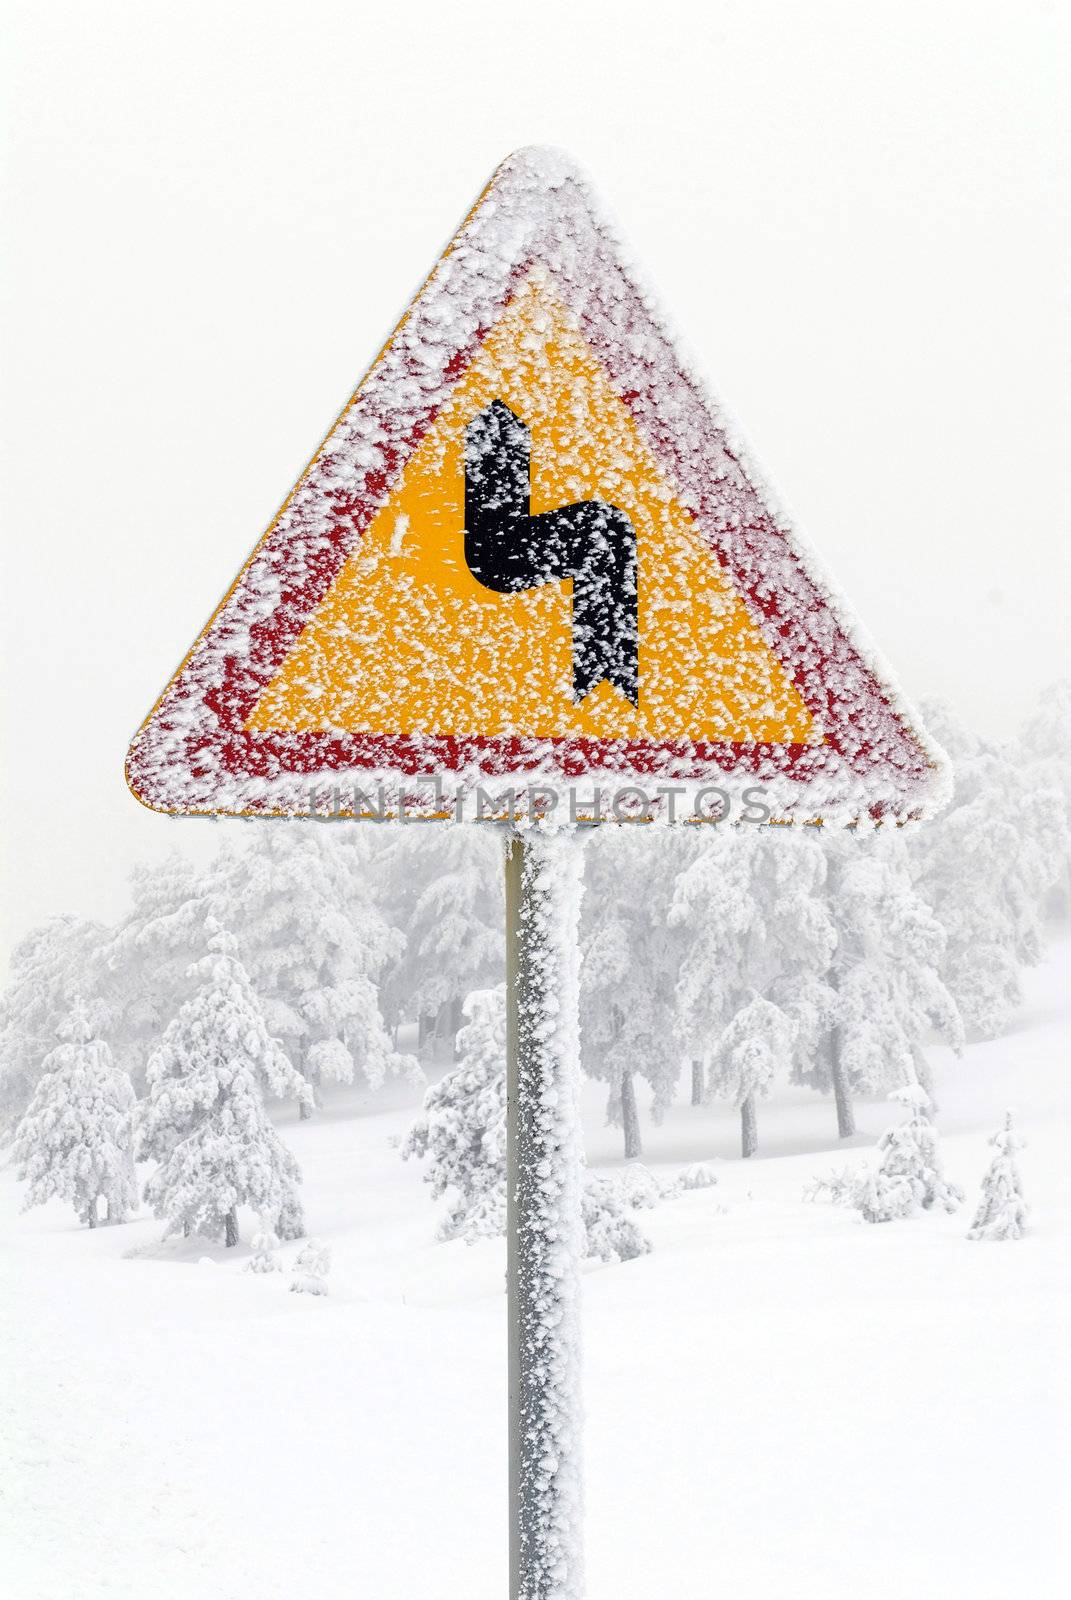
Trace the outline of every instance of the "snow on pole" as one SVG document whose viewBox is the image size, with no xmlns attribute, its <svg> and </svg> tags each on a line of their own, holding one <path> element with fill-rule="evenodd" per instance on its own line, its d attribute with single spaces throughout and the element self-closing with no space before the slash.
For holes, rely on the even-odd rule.
<svg viewBox="0 0 1071 1600">
<path fill-rule="evenodd" d="M 506 836 L 507 1018 L 507 1260 L 509 1367 L 510 1600 L 583 1600 L 580 1378 L 580 1266 L 583 1244 L 581 1162 L 579 1126 L 578 923 L 583 849 L 575 833 L 527 831 Z"/>
</svg>

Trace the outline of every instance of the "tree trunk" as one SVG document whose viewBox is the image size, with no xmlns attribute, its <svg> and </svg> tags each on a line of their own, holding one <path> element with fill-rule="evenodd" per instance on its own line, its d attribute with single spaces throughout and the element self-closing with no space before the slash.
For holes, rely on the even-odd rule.
<svg viewBox="0 0 1071 1600">
<path fill-rule="evenodd" d="M 302 1070 L 302 1074 L 311 1091 L 311 1095 L 308 1101 L 304 1100 L 299 1102 L 299 1120 L 307 1120 L 311 1119 L 319 1105 L 319 1079 L 309 1075 L 308 1071 Z"/>
<path fill-rule="evenodd" d="M 757 1147 L 757 1129 L 756 1106 L 754 1095 L 750 1094 L 741 1104 L 741 1125 L 742 1157 L 749 1158 L 756 1153 Z"/>
<path fill-rule="evenodd" d="M 693 1059 L 691 1065 L 691 1104 L 696 1107 L 703 1102 L 703 1066 L 701 1060 Z"/>
<path fill-rule="evenodd" d="M 442 1042 L 448 1042 L 452 1039 L 454 1006 L 453 1001 L 445 1000 L 440 1005 L 436 1014 L 434 1025 L 435 1038 Z"/>
<path fill-rule="evenodd" d="M 934 1077 L 928 1059 L 918 1043 L 912 1045 L 912 1052 L 917 1082 L 929 1098 L 931 1111 L 937 1111 L 937 1105 Z"/>
<path fill-rule="evenodd" d="M 94 1197 L 88 1210 L 87 1220 L 89 1228 L 96 1229 L 98 1220 L 97 1215 L 98 1199 Z"/>
<path fill-rule="evenodd" d="M 465 1021 L 463 1009 L 464 1001 L 464 996 L 456 996 L 450 1003 L 450 1030 L 452 1047 L 455 1058 L 457 1054 L 457 1036 Z"/>
<path fill-rule="evenodd" d="M 225 1217 L 225 1247 L 231 1248 L 236 1246 L 239 1238 L 238 1229 L 238 1217 L 236 1208 L 232 1208 Z"/>
<path fill-rule="evenodd" d="M 418 1015 L 418 1052 L 423 1054 L 430 1038 L 433 1036 L 435 1019 L 433 1014 L 421 1011 Z"/>
<path fill-rule="evenodd" d="M 642 1141 L 635 1092 L 634 1080 L 631 1074 L 626 1072 L 622 1076 L 620 1094 L 625 1153 L 625 1159 L 638 1159 L 642 1154 Z"/>
<path fill-rule="evenodd" d="M 854 1112 L 846 1070 L 843 1065 L 839 1030 L 834 1029 L 831 1035 L 831 1075 L 837 1114 L 838 1136 L 843 1139 L 853 1136 L 856 1131 Z"/>
</svg>

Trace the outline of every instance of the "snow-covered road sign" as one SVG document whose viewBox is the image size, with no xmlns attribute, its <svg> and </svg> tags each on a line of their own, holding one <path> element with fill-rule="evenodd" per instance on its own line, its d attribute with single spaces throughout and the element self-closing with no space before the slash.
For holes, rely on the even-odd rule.
<svg viewBox="0 0 1071 1600">
<path fill-rule="evenodd" d="M 677 789 L 746 777 L 788 813 L 914 814 L 941 789 L 941 762 L 761 479 L 738 437 L 676 350 L 581 177 L 557 152 L 521 151 L 502 165 L 134 740 L 126 767 L 132 791 L 149 806 L 173 813 L 302 814 L 322 781 L 333 784 L 337 814 L 362 814 L 372 793 L 389 791 L 409 812 L 505 777 L 512 817 L 581 778 Z M 580 1600 L 584 1592 L 579 1457 L 580 1152 L 577 933 L 581 854 L 575 830 L 514 825 L 506 834 L 508 1326 L 509 1330 L 510 1600 Z"/>
<path fill-rule="evenodd" d="M 306 811 L 314 784 L 337 784 L 344 814 L 352 792 L 418 793 L 417 779 L 441 778 L 440 796 L 493 780 L 556 787 L 593 774 L 622 783 L 716 784 L 732 776 L 768 786 L 779 808 L 790 811 L 911 814 L 926 806 L 938 783 L 941 761 L 778 503 L 725 415 L 680 355 L 580 174 L 557 152 L 520 151 L 500 167 L 134 740 L 126 769 L 134 794 L 164 812 L 286 813 Z"/>
</svg>

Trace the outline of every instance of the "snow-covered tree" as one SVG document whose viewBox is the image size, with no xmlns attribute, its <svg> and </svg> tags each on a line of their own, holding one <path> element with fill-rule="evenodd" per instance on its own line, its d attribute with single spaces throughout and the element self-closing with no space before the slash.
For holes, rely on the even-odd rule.
<svg viewBox="0 0 1071 1600">
<path fill-rule="evenodd" d="M 1028 779 L 1012 748 L 987 743 L 973 736 L 943 704 L 931 701 L 925 705 L 926 723 L 953 760 L 955 779 L 953 802 L 947 812 L 913 831 L 909 841 L 918 889 L 946 931 L 946 943 L 939 974 L 957 1004 L 969 1037 L 991 1038 L 1001 1032 L 1022 1000 L 1020 968 L 1037 963 L 1042 952 L 1045 904 L 1066 859 L 1066 802 L 1054 784 L 1039 783 L 1036 772 Z"/>
<path fill-rule="evenodd" d="M 102 1020 L 98 1007 L 96 1015 L 78 998 L 58 1030 L 61 1041 L 44 1060 L 42 1076 L 15 1134 L 14 1151 L 18 1176 L 29 1184 L 24 1207 L 41 1204 L 53 1196 L 71 1202 L 81 1222 L 95 1228 L 103 1205 L 108 1222 L 121 1222 L 137 1205 L 131 1124 L 134 1096 L 128 1076 L 115 1066 L 108 1044 L 99 1036 Z"/>
<path fill-rule="evenodd" d="M 303 1238 L 305 1234 L 305 1222 L 303 1209 L 298 1191 L 294 1189 L 284 1200 L 276 1219 L 275 1230 L 280 1240 L 291 1241 Z"/>
<path fill-rule="evenodd" d="M 366 831 L 273 823 L 249 829 L 240 848 L 225 841 L 209 866 L 199 866 L 177 854 L 161 864 L 136 869 L 132 877 L 133 904 L 108 943 L 107 960 L 122 1001 L 118 1051 L 137 1082 L 162 1029 L 191 993 L 190 966 L 202 951 L 204 916 L 211 912 L 234 931 L 242 961 L 265 1010 L 268 1023 L 315 1091 L 323 1081 L 351 1081 L 358 1070 L 375 1087 L 390 1073 L 416 1070 L 411 1058 L 398 1055 L 387 1036 L 379 1006 L 378 979 L 382 967 L 396 957 L 402 942 L 373 904 L 374 849 Z M 313 1101 L 300 1102 L 306 1115 Z"/>
<path fill-rule="evenodd" d="M 147 1062 L 165 1027 L 192 992 L 191 966 L 204 952 L 204 927 L 212 890 L 214 869 L 201 867 L 176 850 L 161 862 L 136 865 L 130 875 L 131 906 L 108 937 L 102 953 L 114 992 L 115 1046 L 117 1058 L 140 1090 L 144 1085 Z M 223 850 L 217 858 L 216 873 L 222 863 L 230 860 L 231 852 Z"/>
<path fill-rule="evenodd" d="M 582 1192 L 582 1210 L 586 1242 L 585 1255 L 607 1262 L 632 1260 L 651 1251 L 653 1245 L 635 1222 L 633 1207 L 623 1193 L 619 1182 L 587 1171 Z"/>
<path fill-rule="evenodd" d="M 863 1174 L 856 1187 L 854 1202 L 867 1222 L 877 1223 L 909 1216 L 919 1209 L 928 1210 L 938 1206 L 950 1213 L 963 1202 L 963 1191 L 945 1179 L 937 1131 L 932 1118 L 929 1096 L 917 1083 L 895 1090 L 889 1098 L 908 1109 L 908 1118 L 884 1132 L 876 1148 L 880 1157 L 877 1168 Z"/>
<path fill-rule="evenodd" d="M 89 1005 L 104 998 L 111 1016 L 115 1015 L 102 955 L 108 932 L 101 924 L 69 915 L 59 915 L 32 930 L 12 949 L 9 982 L 0 1000 L 0 1136 L 9 1137 L 28 1106 L 56 1041 L 58 1029 L 68 1016 L 76 996 Z"/>
<path fill-rule="evenodd" d="M 784 1009 L 756 994 L 735 1014 L 717 1037 L 709 1054 L 708 1081 L 711 1093 L 728 1100 L 741 1110 L 742 1156 L 751 1157 L 757 1149 L 756 1102 L 770 1093 L 778 1067 L 790 1061 L 797 1026 Z"/>
<path fill-rule="evenodd" d="M 384 966 L 401 947 L 402 936 L 390 928 L 371 897 L 370 846 L 358 830 L 298 822 L 255 825 L 252 846 L 232 857 L 213 882 L 213 902 L 218 914 L 239 931 L 240 954 L 269 1026 L 316 1095 L 323 1082 L 351 1082 L 359 1073 L 373 1089 L 395 1074 L 420 1077 L 414 1058 L 396 1052 L 379 1007 L 378 978 Z M 314 1101 L 304 1096 L 299 1103 L 305 1116 Z"/>
<path fill-rule="evenodd" d="M 695 1162 L 687 1164 L 677 1175 L 674 1185 L 680 1193 L 696 1190 L 701 1190 L 716 1186 L 718 1182 L 717 1174 L 708 1162 Z"/>
<path fill-rule="evenodd" d="M 1050 847 L 1053 858 L 1054 878 L 1052 896 L 1055 911 L 1066 917 L 1071 911 L 1071 678 L 1065 678 L 1050 685 L 1041 693 L 1015 744 L 1014 754 L 1025 789 L 1059 794 L 1062 804 L 1059 825 L 1050 829 Z"/>
<path fill-rule="evenodd" d="M 1016 1156 L 1026 1143 L 1014 1130 L 1011 1111 L 1006 1113 L 1004 1126 L 988 1141 L 997 1151 L 983 1179 L 980 1201 L 971 1227 L 967 1235 L 968 1239 L 1001 1241 L 1020 1238 L 1025 1231 L 1028 1209 L 1023 1194 Z"/>
<path fill-rule="evenodd" d="M 251 1255 L 244 1270 L 258 1274 L 268 1274 L 282 1271 L 282 1265 L 275 1254 L 279 1242 L 277 1234 L 266 1219 L 260 1218 L 257 1231 L 251 1237 Z"/>
<path fill-rule="evenodd" d="M 394 830 L 377 860 L 378 900 L 387 919 L 405 936 L 383 974 L 384 1009 L 393 1022 L 409 1016 L 419 1021 L 422 1046 L 434 1037 L 456 1049 L 456 1036 L 463 1022 L 462 1004 L 467 994 L 501 982 L 504 959 L 504 940 L 501 839 L 492 828 L 447 824 Z"/>
<path fill-rule="evenodd" d="M 300 1251 L 294 1263 L 289 1291 L 325 1297 L 328 1293 L 327 1280 L 331 1263 L 330 1247 L 316 1240 L 308 1240 Z"/>
<path fill-rule="evenodd" d="M 623 1129 L 625 1158 L 638 1158 L 643 1151 L 634 1080 L 643 1078 L 652 1090 L 651 1115 L 657 1124 L 673 1098 L 683 1062 L 675 1025 L 675 988 L 684 951 L 684 932 L 668 925 L 675 878 L 697 854 L 696 832 L 607 826 L 597 831 L 587 847 L 581 937 L 581 1037 L 583 1070 L 609 1084 L 608 1122 Z"/>
<path fill-rule="evenodd" d="M 678 1193 L 675 1182 L 665 1184 L 642 1162 L 629 1162 L 621 1173 L 615 1175 L 611 1181 L 630 1207 L 637 1210 L 654 1209 L 667 1195 Z"/>
<path fill-rule="evenodd" d="M 428 1161 L 424 1176 L 435 1198 L 448 1196 L 448 1208 L 438 1230 L 440 1239 L 464 1238 L 467 1242 L 505 1235 L 506 1221 L 506 1040 L 505 985 L 474 993 L 463 1002 L 467 1024 L 458 1032 L 459 1064 L 425 1092 L 422 1111 L 401 1148 L 401 1157 Z M 607 1260 L 627 1260 L 651 1248 L 629 1215 L 638 1202 L 622 1183 L 587 1172 L 584 1179 L 583 1212 L 586 1234 L 585 1254 Z"/>
<path fill-rule="evenodd" d="M 924 1047 L 933 1032 L 960 1051 L 964 1032 L 954 1000 L 939 975 L 946 946 L 946 932 L 913 883 L 904 831 L 887 826 L 880 828 L 824 829 L 820 845 L 827 859 L 825 900 L 838 940 L 825 980 L 833 993 L 833 1001 L 817 1018 L 819 1043 L 797 1062 L 796 1077 L 834 1095 L 840 1137 L 854 1134 L 853 1094 L 880 1095 L 918 1080 L 929 1089 L 931 1078 Z"/>
<path fill-rule="evenodd" d="M 148 1096 L 138 1111 L 138 1158 L 160 1162 L 144 1192 L 156 1215 L 167 1222 L 165 1236 L 175 1232 L 221 1237 L 229 1247 L 238 1242 L 238 1206 L 250 1205 L 284 1232 L 280 1219 L 286 1217 L 290 1237 L 300 1210 L 296 1189 L 301 1173 L 269 1120 L 263 1101 L 264 1086 L 300 1100 L 310 1091 L 267 1028 L 263 1013 L 237 952 L 237 941 L 210 918 L 206 926 L 209 953 L 193 966 L 194 992 L 168 1025 L 147 1069 Z"/>
<path fill-rule="evenodd" d="M 426 1091 L 421 1114 L 401 1147 L 402 1158 L 428 1159 L 425 1177 L 436 1199 L 450 1192 L 449 1206 L 439 1227 L 439 1238 L 498 1236 L 505 1232 L 506 1042 L 505 985 L 471 993 L 463 1003 L 467 1023 L 458 1033 L 459 1064 Z"/>
<path fill-rule="evenodd" d="M 826 979 L 837 938 L 823 893 L 827 861 L 810 829 L 721 824 L 705 832 L 703 849 L 675 881 L 668 920 L 687 936 L 676 989 L 678 1033 L 690 1056 L 707 1061 L 707 1094 L 726 1096 L 740 1111 L 743 1154 L 751 1155 L 756 1147 L 756 1100 L 767 1091 L 778 1068 L 786 1075 L 813 1057 L 833 996 Z"/>
</svg>

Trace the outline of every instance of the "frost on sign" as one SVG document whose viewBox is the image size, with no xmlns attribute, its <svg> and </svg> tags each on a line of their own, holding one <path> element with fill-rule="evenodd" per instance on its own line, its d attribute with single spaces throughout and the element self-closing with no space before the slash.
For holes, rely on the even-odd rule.
<svg viewBox="0 0 1071 1600">
<path fill-rule="evenodd" d="M 765 785 L 789 813 L 915 814 L 941 789 L 941 759 L 785 515 L 725 415 L 677 350 L 582 176 L 555 151 L 524 150 L 503 163 L 136 737 L 127 762 L 130 786 L 143 803 L 168 812 L 303 813 L 317 785 L 337 786 L 343 811 L 380 789 L 434 810 L 430 780 L 439 779 L 438 802 L 479 785 L 517 788 L 595 782 L 696 788 L 737 779 Z"/>
</svg>

